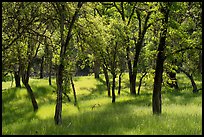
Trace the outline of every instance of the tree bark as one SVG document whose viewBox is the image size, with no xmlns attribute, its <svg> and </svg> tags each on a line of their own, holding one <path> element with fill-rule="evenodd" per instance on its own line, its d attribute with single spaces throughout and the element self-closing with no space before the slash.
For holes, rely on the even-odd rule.
<svg viewBox="0 0 204 137">
<path fill-rule="evenodd" d="M 95 57 L 94 64 L 94 75 L 97 80 L 99 78 L 100 68 L 100 60 L 96 58 Z"/>
<path fill-rule="evenodd" d="M 119 82 L 118 91 L 118 95 L 120 95 L 121 87 L 121 82 L 122 78 L 121 80 L 122 73 L 122 71 L 119 75 Z"/>
<path fill-rule="evenodd" d="M 61 111 L 62 113 L 62 98 L 63 86 L 62 88 L 63 80 L 63 72 L 64 68 L 63 63 L 64 65 L 64 60 L 66 53 L 66 49 L 70 42 L 72 35 L 72 30 L 75 22 L 78 16 L 79 11 L 83 4 L 83 2 L 78 2 L 77 9 L 76 9 L 71 21 L 69 25 L 68 31 L 65 43 L 64 40 L 64 34 L 63 36 L 64 28 L 64 20 L 65 16 L 64 13 L 65 9 L 65 5 L 62 4 L 60 8 L 57 2 L 58 10 L 60 10 L 60 16 L 61 16 L 60 20 L 60 24 L 61 42 L 60 59 L 60 63 L 58 67 L 57 76 L 57 82 L 56 80 L 57 88 L 57 98 L 55 112 L 54 121 L 55 119 L 55 124 L 59 125 L 62 124 Z"/>
<path fill-rule="evenodd" d="M 105 77 L 107 89 L 108 91 L 108 96 L 110 97 L 111 96 L 110 87 L 109 77 L 108 72 L 104 64 L 103 64 L 102 68 L 103 66 L 103 72 Z"/>
<path fill-rule="evenodd" d="M 71 79 L 71 83 L 74 95 L 74 100 L 75 100 L 74 104 L 76 107 L 77 103 L 77 100 L 75 88 L 74 83 L 71 75 L 70 81 Z"/>
<path fill-rule="evenodd" d="M 31 65 L 31 62 L 29 62 L 27 68 L 27 70 L 24 70 L 22 77 L 22 81 L 26 88 L 28 93 L 29 93 L 29 95 L 31 99 L 34 111 L 37 111 L 38 109 L 38 105 L 33 92 L 28 82 L 29 82 L 29 78 Z"/>
<path fill-rule="evenodd" d="M 164 16 L 164 18 L 162 22 L 163 26 L 163 27 L 160 34 L 160 42 L 158 48 L 158 52 L 156 62 L 156 67 L 154 81 L 154 87 L 153 91 L 152 104 L 153 114 L 161 114 L 162 110 L 162 106 L 161 91 L 162 82 L 163 66 L 165 58 L 165 54 L 164 52 L 166 44 L 167 27 L 168 21 L 169 11 L 168 7 L 169 3 L 168 4 L 166 7 L 160 7 L 162 8 L 161 11 Z"/>
<path fill-rule="evenodd" d="M 180 67 L 179 66 L 179 70 L 182 72 L 190 79 L 192 87 L 193 87 L 193 91 L 191 92 L 196 93 L 198 92 L 197 86 L 193 78 L 192 74 L 190 74 L 186 71 Z"/>
<path fill-rule="evenodd" d="M 56 103 L 55 114 L 54 118 L 55 120 L 55 124 L 62 124 L 61 114 L 62 110 L 62 95 L 63 89 L 62 85 L 63 81 L 63 71 L 64 67 L 61 63 L 58 67 L 57 73 L 57 77 L 56 81 L 57 85 L 57 99 Z"/>
<path fill-rule="evenodd" d="M 15 71 L 14 70 L 14 75 L 16 86 L 16 87 L 20 87 L 21 88 L 20 80 L 20 76 L 19 72 Z"/>
<path fill-rule="evenodd" d="M 140 94 L 140 90 L 142 82 L 142 80 L 145 76 L 147 73 L 148 72 L 145 72 L 140 79 L 138 89 L 138 96 Z"/>
<path fill-rule="evenodd" d="M 113 78 L 112 85 L 112 103 L 115 103 L 115 81 L 116 75 L 114 74 L 112 74 Z"/>
</svg>

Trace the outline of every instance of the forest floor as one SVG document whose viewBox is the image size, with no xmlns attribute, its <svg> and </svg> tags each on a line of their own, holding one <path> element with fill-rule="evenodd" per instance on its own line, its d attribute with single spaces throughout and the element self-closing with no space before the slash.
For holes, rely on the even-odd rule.
<svg viewBox="0 0 204 137">
<path fill-rule="evenodd" d="M 153 77 L 146 77 L 143 82 L 140 93 L 141 94 L 134 97 L 129 94 L 128 81 L 128 74 L 123 74 L 122 89 L 120 96 L 117 93 L 117 87 L 116 90 L 116 102 L 112 104 L 111 99 L 112 98 L 107 96 L 107 92 L 103 75 L 100 75 L 100 79 L 94 79 L 94 76 L 74 77 L 74 81 L 76 90 L 78 105 L 74 107 L 74 99 L 72 90 L 68 94 L 71 100 L 69 103 L 64 95 L 63 98 L 62 125 L 56 126 L 54 122 L 54 118 L 56 98 L 56 92 L 54 92 L 56 88 L 55 79 L 51 80 L 54 86 L 48 86 L 48 79 L 30 79 L 30 85 L 34 92 L 39 108 L 37 112 L 33 112 L 32 104 L 25 88 L 15 88 L 15 83 L 13 83 L 13 87 L 10 87 L 12 81 L 2 82 L 2 134 L 5 135 L 13 134 L 20 135 L 33 135 L 37 134 L 42 135 L 65 135 L 72 134 L 83 135 L 87 134 L 100 135 L 128 135 L 132 134 L 137 135 L 202 135 L 202 90 L 195 94 L 192 93 L 192 88 L 189 80 L 185 75 L 181 74 L 178 75 L 178 84 L 180 89 L 177 92 L 165 85 L 162 88 L 162 115 L 152 115 L 152 105 Z M 196 80 L 199 89 L 202 87 L 202 80 Z"/>
</svg>

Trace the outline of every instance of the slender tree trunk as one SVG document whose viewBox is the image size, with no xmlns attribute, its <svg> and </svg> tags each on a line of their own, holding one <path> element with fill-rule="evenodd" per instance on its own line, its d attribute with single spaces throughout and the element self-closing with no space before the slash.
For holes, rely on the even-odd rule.
<svg viewBox="0 0 204 137">
<path fill-rule="evenodd" d="M 193 78 L 192 74 L 190 74 L 186 71 L 180 67 L 179 68 L 180 72 L 181 71 L 190 79 L 192 87 L 193 87 L 193 91 L 191 92 L 196 93 L 198 92 L 197 86 Z"/>
<path fill-rule="evenodd" d="M 160 34 L 160 42 L 158 48 L 158 52 L 156 62 L 156 67 L 154 81 L 154 87 L 153 91 L 152 104 L 153 114 L 161 114 L 162 110 L 162 106 L 161 92 L 162 82 L 163 66 L 165 58 L 165 54 L 164 52 L 166 44 L 167 27 L 168 21 L 169 9 L 165 9 L 169 7 L 168 6 L 164 7 L 166 8 L 160 7 L 163 8 L 162 11 L 162 12 L 164 16 L 163 23 L 163 27 Z"/>
<path fill-rule="evenodd" d="M 109 77 L 108 72 L 104 64 L 103 64 L 102 68 L 103 66 L 103 72 L 105 77 L 107 89 L 108 91 L 108 96 L 110 97 L 111 96 L 110 87 Z"/>
<path fill-rule="evenodd" d="M 52 79 L 51 81 L 52 71 L 52 57 L 49 61 L 49 76 L 48 81 L 49 79 L 49 85 L 52 85 Z"/>
<path fill-rule="evenodd" d="M 129 73 L 129 82 L 130 86 L 129 84 L 130 88 L 130 93 L 132 93 L 132 80 L 133 82 L 132 77 L 133 77 L 132 74 L 132 66 L 131 61 L 129 56 L 130 52 L 129 45 L 126 49 L 127 57 L 127 61 Z"/>
<path fill-rule="evenodd" d="M 118 91 L 118 95 L 120 95 L 121 87 L 121 82 L 122 78 L 121 80 L 122 73 L 122 71 L 119 75 L 119 82 Z"/>
<path fill-rule="evenodd" d="M 112 103 L 115 103 L 115 81 L 116 75 L 114 74 L 112 74 L 113 78 L 112 85 Z"/>
<path fill-rule="evenodd" d="M 31 64 L 29 61 L 28 65 L 27 70 L 24 71 L 22 77 L 22 81 L 27 90 L 27 92 L 28 92 L 31 99 L 34 111 L 37 111 L 38 109 L 38 105 L 33 92 L 28 82 L 29 82 L 29 77 Z"/>
<path fill-rule="evenodd" d="M 144 78 L 147 73 L 148 72 L 145 72 L 140 79 L 138 89 L 138 96 L 140 94 L 140 90 L 143 78 Z"/>
<path fill-rule="evenodd" d="M 41 59 L 40 68 L 40 79 L 44 78 L 43 77 L 43 67 L 44 59 L 44 55 Z"/>
<path fill-rule="evenodd" d="M 58 79 L 56 83 L 57 83 L 57 100 L 56 104 L 54 120 L 55 120 L 55 124 L 59 125 L 62 124 L 61 111 L 62 113 L 62 98 L 63 86 L 62 88 L 63 80 L 63 72 L 64 68 L 63 63 L 64 65 L 64 60 L 66 53 L 66 49 L 69 44 L 72 37 L 72 30 L 75 22 L 77 18 L 81 7 L 82 7 L 83 3 L 84 2 L 78 2 L 77 7 L 69 25 L 68 32 L 65 42 L 64 41 L 64 29 L 65 7 L 64 2 L 60 7 L 58 4 L 60 3 L 57 3 L 58 11 L 59 9 L 60 11 L 60 24 L 61 42 L 60 60 L 60 65 L 58 66 L 58 70 L 57 72 L 58 76 L 57 80 Z"/>
<path fill-rule="evenodd" d="M 100 68 L 100 59 L 99 61 L 96 57 L 94 63 L 94 74 L 95 78 L 99 79 L 97 78 L 99 78 Z"/>
<path fill-rule="evenodd" d="M 75 100 L 74 104 L 76 107 L 77 103 L 77 100 L 75 88 L 74 83 L 71 75 L 70 81 L 71 79 L 71 83 L 74 95 L 74 100 Z"/>
<path fill-rule="evenodd" d="M 39 110 L 38 109 L 38 105 L 33 92 L 29 84 L 27 83 L 24 84 L 30 96 L 34 110 L 35 111 Z"/>
</svg>

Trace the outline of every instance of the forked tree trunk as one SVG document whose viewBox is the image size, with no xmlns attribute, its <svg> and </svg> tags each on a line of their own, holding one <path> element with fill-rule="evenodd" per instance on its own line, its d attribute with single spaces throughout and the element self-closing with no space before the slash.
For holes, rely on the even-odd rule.
<svg viewBox="0 0 204 137">
<path fill-rule="evenodd" d="M 138 96 L 140 94 L 140 90 L 143 78 L 144 78 L 147 73 L 148 72 L 145 72 L 140 79 L 138 89 Z"/>
<path fill-rule="evenodd" d="M 27 90 L 28 93 L 32 102 L 33 107 L 34 111 L 37 111 L 38 109 L 38 105 L 33 92 L 28 82 L 29 82 L 30 67 L 31 64 L 29 62 L 28 65 L 26 72 L 25 70 L 22 76 L 22 81 Z"/>
</svg>

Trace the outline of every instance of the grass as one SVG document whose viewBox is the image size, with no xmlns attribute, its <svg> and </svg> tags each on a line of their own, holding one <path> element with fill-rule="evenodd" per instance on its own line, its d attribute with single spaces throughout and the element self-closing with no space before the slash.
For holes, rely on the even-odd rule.
<svg viewBox="0 0 204 137">
<path fill-rule="evenodd" d="M 57 86 L 48 86 L 48 79 L 31 79 L 30 83 L 36 97 L 39 107 L 38 112 L 33 112 L 32 105 L 26 90 L 24 87 L 20 88 L 10 88 L 11 82 L 2 82 L 2 97 L 3 101 L 2 110 L 2 134 L 5 135 L 13 134 L 18 135 L 65 135 L 69 134 L 73 135 L 77 134 L 82 135 L 113 135 L 117 134 L 140 135 L 202 135 L 202 90 L 197 94 L 193 94 L 190 82 L 184 75 L 180 74 L 178 79 L 178 83 L 180 88 L 179 92 L 175 92 L 171 89 L 165 86 L 162 89 L 162 113 L 160 116 L 152 114 L 152 108 L 151 104 L 152 96 L 152 78 L 144 78 L 144 83 L 141 88 L 141 95 L 134 97 L 129 95 L 128 82 L 128 75 L 124 73 L 122 84 L 122 90 L 119 97 L 116 89 L 116 103 L 111 103 L 111 98 L 107 96 L 107 92 L 104 83 L 104 78 L 102 74 L 99 80 L 94 79 L 94 76 L 75 77 L 74 81 L 77 93 L 78 107 L 74 106 L 74 98 L 72 93 L 68 93 L 71 99 L 71 102 L 67 102 L 66 98 L 63 97 L 62 125 L 56 126 L 54 122 L 54 117 L 56 98 L 56 92 L 53 92 Z M 202 86 L 201 80 L 195 80 L 199 88 Z M 101 104 L 97 105 L 92 109 L 95 104 Z"/>
</svg>

